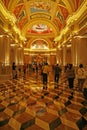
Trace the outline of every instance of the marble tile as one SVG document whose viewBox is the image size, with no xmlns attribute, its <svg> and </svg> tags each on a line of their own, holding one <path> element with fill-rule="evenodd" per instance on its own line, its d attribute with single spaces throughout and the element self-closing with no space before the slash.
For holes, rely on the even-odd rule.
<svg viewBox="0 0 87 130">
<path fill-rule="evenodd" d="M 1 127 L 0 126 L 0 130 L 15 130 L 9 125 L 7 124 Z"/>
<path fill-rule="evenodd" d="M 84 107 L 83 107 L 78 111 L 83 115 L 85 115 L 87 113 L 87 109 Z"/>
<path fill-rule="evenodd" d="M 80 115 L 71 113 L 72 112 L 67 112 L 63 114 L 63 116 L 62 114 L 60 118 L 63 124 L 67 126 L 72 127 L 74 129 L 79 130 L 79 129 L 76 123 L 77 123 L 77 121 L 82 117 Z"/>
<path fill-rule="evenodd" d="M 67 106 L 71 104 L 71 101 L 69 100 L 65 102 L 64 105 Z"/>
<path fill-rule="evenodd" d="M 34 94 L 32 94 L 32 97 L 35 97 L 37 99 L 41 99 L 43 95 L 44 94 L 38 93 Z"/>
<path fill-rule="evenodd" d="M 10 80 L 4 83 L 3 84 L 1 88 L 0 86 L 0 116 L 2 127 L 0 125 L 0 129 L 2 128 L 6 130 L 22 130 L 26 129 L 35 130 L 44 130 L 42 129 L 49 130 L 61 130 L 65 129 L 70 130 L 86 130 L 87 114 L 87 103 L 86 99 L 84 99 L 82 92 L 80 92 L 75 89 L 72 90 L 68 88 L 64 78 L 62 78 L 59 82 L 59 88 L 55 89 L 54 88 L 54 82 L 49 81 L 48 85 L 48 89 L 46 90 L 42 90 L 42 81 L 37 82 L 33 74 L 32 78 L 30 75 L 28 78 L 23 78 L 20 80 Z M 2 117 L 2 112 L 4 113 Z"/>
<path fill-rule="evenodd" d="M 82 130 L 87 130 L 87 126 L 86 124 Z"/>
<path fill-rule="evenodd" d="M 44 115 L 37 117 L 36 118 L 36 122 L 35 123 L 39 126 L 46 130 L 51 130 L 55 128 L 62 123 L 61 122 L 61 121 L 59 117 L 54 115 L 50 113 L 45 113 Z"/>
<path fill-rule="evenodd" d="M 62 113 L 62 114 L 67 111 L 63 111 L 65 108 L 63 106 L 54 104 L 52 104 L 48 106 L 47 109 L 48 112 L 57 116 L 58 116 Z M 61 111 L 62 111 L 63 112 L 61 112 Z"/>
<path fill-rule="evenodd" d="M 71 102 L 74 103 L 76 102 L 76 104 L 82 104 L 80 103 L 84 102 L 84 98 L 74 97 L 75 98 L 71 99 Z"/>
<path fill-rule="evenodd" d="M 59 97 L 58 99 L 54 101 L 54 104 L 65 106 L 64 104 L 68 101 L 68 99 L 63 97 Z"/>
<path fill-rule="evenodd" d="M 76 114 L 80 114 L 81 115 L 80 111 L 83 106 L 80 104 L 81 105 L 77 104 L 71 103 L 73 104 L 71 104 L 67 106 L 67 110 L 71 112 Z"/>
<path fill-rule="evenodd" d="M 4 105 L 0 104 L 0 112 L 2 112 L 6 107 Z"/>
<path fill-rule="evenodd" d="M 44 129 L 35 124 L 25 129 L 26 130 L 44 130 Z"/>
<path fill-rule="evenodd" d="M 14 116 L 21 113 L 25 111 L 26 108 L 25 107 L 18 104 L 14 104 L 16 105 L 9 106 L 9 107 L 5 109 L 5 113 L 7 113 L 11 116 Z"/>
<path fill-rule="evenodd" d="M 81 102 L 87 109 L 87 100 L 85 100 Z"/>
<path fill-rule="evenodd" d="M 25 111 L 24 113 L 17 115 L 13 118 L 10 119 L 9 124 L 10 126 L 16 130 L 22 130 L 23 128 L 23 130 L 28 127 L 33 125 L 34 123 L 35 125 L 35 118 L 27 113 Z"/>
<path fill-rule="evenodd" d="M 58 98 L 58 95 L 55 93 L 50 93 L 45 97 L 51 100 L 53 100 Z"/>
<path fill-rule="evenodd" d="M 78 130 L 76 129 L 75 129 L 66 125 L 62 124 L 61 124 L 54 130 Z"/>
<path fill-rule="evenodd" d="M 39 100 L 38 99 L 37 103 L 43 105 L 43 106 L 47 106 L 53 103 L 53 101 L 47 98 L 44 98 Z"/>
<path fill-rule="evenodd" d="M 65 97 L 67 100 L 69 98 L 70 94 L 64 93 L 62 93 L 60 97 L 63 98 L 61 97 Z"/>
<path fill-rule="evenodd" d="M 84 117 L 86 120 L 87 122 L 87 111 L 85 115 L 84 116 Z"/>
<path fill-rule="evenodd" d="M 36 104 L 36 98 L 31 97 L 27 99 L 26 102 L 27 106 L 31 106 Z"/>
<path fill-rule="evenodd" d="M 8 122 L 10 118 L 11 117 L 4 112 L 0 112 L 0 126 L 2 126 L 8 123 Z"/>
<path fill-rule="evenodd" d="M 1 102 L 2 101 L 6 98 L 5 97 L 1 95 L 0 98 Z"/>
<path fill-rule="evenodd" d="M 37 104 L 27 107 L 26 112 L 33 116 L 40 116 L 44 114 L 45 112 L 46 114 L 46 110 L 47 111 L 45 107 L 44 107 L 40 105 Z"/>
<path fill-rule="evenodd" d="M 83 129 L 87 124 L 87 120 L 84 119 L 86 118 L 81 117 L 76 123 L 79 129 L 82 130 L 83 130 Z"/>
<path fill-rule="evenodd" d="M 4 100 L 1 102 L 2 105 L 6 107 L 9 106 L 10 102 L 8 102 Z"/>
</svg>

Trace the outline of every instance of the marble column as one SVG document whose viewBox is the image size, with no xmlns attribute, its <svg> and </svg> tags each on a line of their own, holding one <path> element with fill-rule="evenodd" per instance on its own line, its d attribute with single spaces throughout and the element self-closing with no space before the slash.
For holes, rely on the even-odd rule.
<svg viewBox="0 0 87 130">
<path fill-rule="evenodd" d="M 59 65 L 63 65 L 63 50 L 64 49 L 60 48 L 57 50 L 57 62 Z"/>
<path fill-rule="evenodd" d="M 59 51 L 57 49 L 56 54 L 56 63 L 60 64 L 59 63 Z"/>
<path fill-rule="evenodd" d="M 17 66 L 18 64 L 18 44 L 13 43 L 14 44 L 11 44 L 10 53 L 11 65 L 14 61 Z"/>
<path fill-rule="evenodd" d="M 0 79 L 5 79 L 7 76 L 7 79 L 10 75 L 10 44 L 11 40 L 9 36 L 7 35 L 0 35 Z"/>
<path fill-rule="evenodd" d="M 52 53 L 50 55 L 50 63 L 51 65 L 55 65 L 56 63 L 56 54 Z"/>
<path fill-rule="evenodd" d="M 76 37 L 72 39 L 72 63 L 76 66 L 77 66 L 81 63 L 85 65 L 87 65 L 87 56 L 86 58 L 87 54 L 87 38 L 81 37 Z"/>
<path fill-rule="evenodd" d="M 18 59 L 18 65 L 23 65 L 24 63 L 24 51 L 22 47 L 18 47 L 18 57 L 17 55 Z"/>
<path fill-rule="evenodd" d="M 47 62 L 50 66 L 50 54 L 48 54 L 47 57 Z"/>
<path fill-rule="evenodd" d="M 0 38 L 0 62 L 3 63 L 1 64 L 5 66 L 10 65 L 10 40 L 9 36 L 5 35 L 1 35 Z"/>
<path fill-rule="evenodd" d="M 67 49 L 65 44 L 63 47 L 63 66 L 67 65 L 66 64 L 66 55 Z"/>
</svg>

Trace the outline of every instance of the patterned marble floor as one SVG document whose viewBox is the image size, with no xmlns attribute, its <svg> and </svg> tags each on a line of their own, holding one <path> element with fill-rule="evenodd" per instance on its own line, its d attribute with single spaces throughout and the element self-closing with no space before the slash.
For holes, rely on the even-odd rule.
<svg viewBox="0 0 87 130">
<path fill-rule="evenodd" d="M 48 85 L 48 89 L 47 90 L 43 90 L 42 78 L 41 78 L 40 74 L 37 78 L 37 76 L 33 74 L 34 75 L 28 75 L 30 76 L 24 78 L 20 78 L 16 80 L 11 80 L 5 81 L 0 84 L 0 130 L 87 130 L 87 101 L 84 97 L 82 93 L 78 91 L 76 87 L 73 90 L 69 89 L 66 80 L 62 75 L 59 82 L 59 87 L 55 89 L 54 88 L 55 85 L 52 79 L 53 78 L 49 79 Z M 76 85 L 76 80 L 75 83 Z"/>
</svg>

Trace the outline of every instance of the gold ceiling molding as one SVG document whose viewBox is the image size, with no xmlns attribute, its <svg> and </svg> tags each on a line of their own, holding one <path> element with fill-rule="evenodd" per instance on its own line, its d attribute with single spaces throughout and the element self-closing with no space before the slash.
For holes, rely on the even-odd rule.
<svg viewBox="0 0 87 130">
<path fill-rule="evenodd" d="M 34 52 L 33 53 L 37 52 L 38 54 L 38 52 L 42 53 L 45 52 L 43 53 L 52 52 L 56 52 L 56 47 L 55 49 L 51 49 L 45 50 L 46 49 L 42 50 L 41 49 L 39 50 L 35 49 L 33 50 L 29 48 L 24 48 L 24 52 L 27 53 L 25 52 L 30 53 Z"/>
<path fill-rule="evenodd" d="M 15 7 L 17 4 L 19 0 L 10 0 L 8 4 L 8 10 L 12 11 L 13 12 L 15 8 Z"/>
<path fill-rule="evenodd" d="M 71 26 L 72 25 L 77 23 L 77 20 L 79 22 L 81 17 L 83 16 L 84 12 L 87 12 L 87 1 L 85 0 L 83 3 L 75 13 L 72 14 L 74 15 L 72 15 L 68 18 L 66 23 L 67 23 L 65 27 L 61 32 L 59 36 L 54 39 L 55 42 L 59 42 L 62 38 L 64 34 L 65 35 L 69 30 Z"/>
<path fill-rule="evenodd" d="M 51 16 L 47 14 L 43 13 L 38 13 L 30 15 L 30 21 L 32 19 L 36 19 L 40 18 L 40 19 L 44 18 L 50 20 L 51 20 Z"/>
<path fill-rule="evenodd" d="M 67 10 L 68 8 L 69 14 L 72 14 L 74 6 L 73 2 L 71 1 L 73 0 L 64 0 L 64 2 L 66 6 L 67 8 L 68 6 Z"/>
<path fill-rule="evenodd" d="M 16 19 L 16 18 L 13 13 L 9 12 L 0 2 L 0 10 L 1 14 L 5 17 L 3 18 L 7 20 L 11 23 L 11 21 L 14 25 L 15 24 L 17 20 Z"/>
<path fill-rule="evenodd" d="M 15 35 L 18 35 L 20 40 L 24 42 L 26 39 L 21 33 L 20 29 L 17 27 L 16 22 L 17 20 L 13 13 L 9 12 L 5 7 L 4 5 L 0 3 L 0 16 L 3 16 L 4 22 L 7 22 L 4 24 L 8 24 L 8 26 L 11 25 L 11 27 L 9 31 L 9 27 L 8 29 L 6 25 L 6 28 L 4 25 L 5 28 L 3 29 L 7 32 L 9 32 L 10 31 L 10 33 L 12 29 L 14 33 L 15 31 Z"/>
</svg>

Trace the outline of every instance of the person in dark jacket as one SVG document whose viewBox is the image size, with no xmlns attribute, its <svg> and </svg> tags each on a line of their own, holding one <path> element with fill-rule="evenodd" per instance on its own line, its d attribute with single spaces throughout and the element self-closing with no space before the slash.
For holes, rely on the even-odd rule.
<svg viewBox="0 0 87 130">
<path fill-rule="evenodd" d="M 56 66 L 54 68 L 54 81 L 56 86 L 54 87 L 57 88 L 58 87 L 58 83 L 61 72 L 61 69 L 57 63 Z"/>
<path fill-rule="evenodd" d="M 43 78 L 43 89 L 47 89 L 48 77 L 49 72 L 49 68 L 48 63 L 45 63 L 45 66 L 44 64 L 42 68 L 43 72 L 43 76 L 42 74 Z"/>
<path fill-rule="evenodd" d="M 13 79 L 16 79 L 17 78 L 17 74 L 15 62 L 13 62 L 12 67 L 12 71 Z"/>
<path fill-rule="evenodd" d="M 74 86 L 75 73 L 75 71 L 72 64 L 69 64 L 69 67 L 66 73 L 67 73 L 68 83 L 69 83 L 69 87 L 71 90 Z"/>
</svg>

